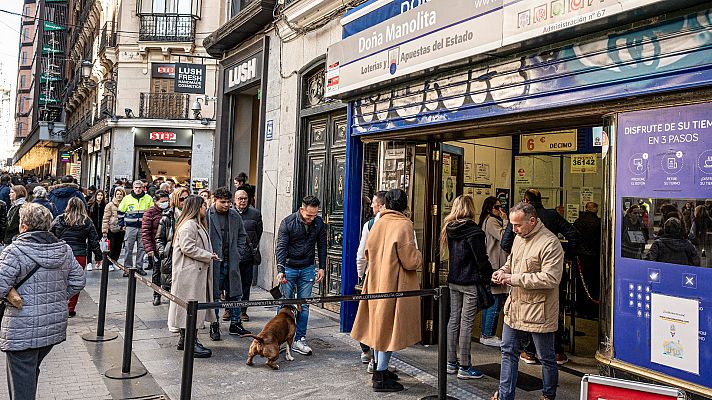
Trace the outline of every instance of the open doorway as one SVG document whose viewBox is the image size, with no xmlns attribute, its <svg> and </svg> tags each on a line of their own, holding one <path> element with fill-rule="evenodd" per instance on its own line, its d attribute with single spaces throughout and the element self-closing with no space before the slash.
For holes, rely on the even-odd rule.
<svg viewBox="0 0 712 400">
<path fill-rule="evenodd" d="M 191 159 L 191 151 L 179 149 L 139 149 L 138 153 L 135 176 L 141 179 L 152 181 L 160 177 L 171 178 L 177 183 L 184 185 L 189 185 L 190 181 Z"/>
</svg>

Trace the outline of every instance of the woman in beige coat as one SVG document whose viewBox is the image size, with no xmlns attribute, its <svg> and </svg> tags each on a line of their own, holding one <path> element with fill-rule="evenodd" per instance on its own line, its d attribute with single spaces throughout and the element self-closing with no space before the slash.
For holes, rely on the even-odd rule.
<svg viewBox="0 0 712 400">
<path fill-rule="evenodd" d="M 218 259 L 217 255 L 212 252 L 212 247 L 208 237 L 206 216 L 207 204 L 201 196 L 189 196 L 184 202 L 182 214 L 177 223 L 173 240 L 173 250 L 172 257 L 173 261 L 171 293 L 182 300 L 194 299 L 200 302 L 212 302 L 212 261 Z M 198 311 L 197 320 L 198 326 L 186 327 L 186 311 L 171 301 L 169 307 L 168 326 L 185 327 L 180 329 L 180 337 L 177 349 L 184 350 L 185 329 L 197 329 L 204 321 L 215 322 L 215 313 L 202 310 Z M 211 350 L 205 347 L 196 339 L 194 350 L 196 358 L 209 358 L 212 354 Z"/>
<path fill-rule="evenodd" d="M 118 211 L 118 207 L 125 195 L 124 189 L 120 187 L 117 187 L 114 192 L 114 196 L 112 200 L 106 204 L 101 225 L 101 232 L 104 239 L 108 239 L 110 244 L 109 257 L 114 260 L 118 260 L 119 259 L 125 235 L 124 227 L 119 225 Z M 109 268 L 110 272 L 116 269 L 112 263 Z"/>
<path fill-rule="evenodd" d="M 500 245 L 500 241 L 508 223 L 506 213 L 502 210 L 500 202 L 497 198 L 490 196 L 485 199 L 482 206 L 482 211 L 479 222 L 480 226 L 485 233 L 485 239 L 488 256 L 493 270 L 495 271 L 502 267 L 507 261 L 508 253 L 503 250 Z M 494 305 L 482 311 L 482 331 L 480 339 L 480 343 L 490 346 L 497 347 L 501 346 L 501 339 L 496 334 L 499 321 L 499 315 L 507 298 L 509 291 L 509 287 L 505 285 L 492 284 L 491 291 L 495 299 Z"/>
<path fill-rule="evenodd" d="M 386 210 L 381 211 L 381 216 L 370 232 L 367 240 L 365 253 L 368 264 L 368 272 L 364 281 L 362 293 L 366 294 L 418 290 L 420 287 L 417 270 L 422 267 L 422 256 L 416 247 L 412 221 L 403 214 L 407 207 L 407 197 L 405 192 L 399 189 L 391 189 L 386 195 Z M 403 386 L 396 382 L 398 376 L 387 369 L 393 351 L 398 351 L 420 342 L 420 299 L 416 297 L 406 298 L 363 301 L 359 306 L 351 336 L 374 350 L 376 365 L 372 380 L 374 391 L 378 392 L 403 390 Z"/>
</svg>

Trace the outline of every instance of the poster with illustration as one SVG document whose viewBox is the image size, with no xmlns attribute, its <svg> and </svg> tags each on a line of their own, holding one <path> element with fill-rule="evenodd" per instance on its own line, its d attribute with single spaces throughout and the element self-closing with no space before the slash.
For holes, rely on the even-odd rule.
<svg viewBox="0 0 712 400">
<path fill-rule="evenodd" d="M 457 176 L 444 176 L 443 181 L 442 200 L 443 216 L 449 214 L 452 208 L 452 204 L 456 196 Z"/>
<path fill-rule="evenodd" d="M 651 361 L 656 363 L 690 372 L 695 374 L 699 374 L 699 342 L 698 338 L 699 326 L 699 300 L 682 298 L 652 293 L 651 300 Z"/>
</svg>

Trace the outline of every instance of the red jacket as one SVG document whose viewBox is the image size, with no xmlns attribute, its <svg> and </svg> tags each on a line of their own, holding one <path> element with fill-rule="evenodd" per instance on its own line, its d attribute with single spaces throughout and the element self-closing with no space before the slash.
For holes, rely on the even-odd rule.
<svg viewBox="0 0 712 400">
<path fill-rule="evenodd" d="M 144 250 L 147 253 L 153 252 L 157 251 L 156 236 L 163 210 L 154 205 L 144 212 L 141 228 L 141 234 Z"/>
</svg>

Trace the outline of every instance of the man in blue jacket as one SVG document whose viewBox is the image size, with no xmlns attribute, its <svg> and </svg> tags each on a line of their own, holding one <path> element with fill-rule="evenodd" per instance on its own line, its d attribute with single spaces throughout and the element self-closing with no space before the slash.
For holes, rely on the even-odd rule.
<svg viewBox="0 0 712 400">
<path fill-rule="evenodd" d="M 276 250 L 277 266 L 278 273 L 276 278 L 279 283 L 283 283 L 282 291 L 286 298 L 306 298 L 311 297 L 312 287 L 323 280 L 326 261 L 327 241 L 327 228 L 322 218 L 318 216 L 320 201 L 315 197 L 310 195 L 303 198 L 302 205 L 299 210 L 283 219 L 279 227 Z M 312 355 L 312 350 L 307 344 L 306 339 L 309 311 L 309 305 L 304 304 L 301 311 L 297 317 L 297 325 L 295 339 L 291 350 L 304 355 Z M 320 264 L 315 272 L 315 248 L 318 248 L 318 258 Z"/>
<path fill-rule="evenodd" d="M 47 199 L 55 206 L 55 212 L 53 218 L 63 213 L 69 201 L 73 197 L 78 197 L 86 206 L 86 199 L 79 186 L 74 183 L 74 177 L 67 175 L 61 178 L 61 184 L 52 187 Z"/>
<path fill-rule="evenodd" d="M 11 204 L 9 196 L 10 190 L 11 180 L 11 176 L 7 174 L 3 174 L 0 178 L 0 199 L 7 205 Z"/>
</svg>

